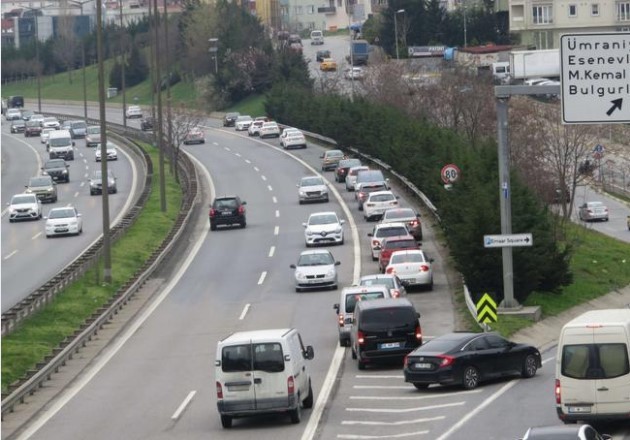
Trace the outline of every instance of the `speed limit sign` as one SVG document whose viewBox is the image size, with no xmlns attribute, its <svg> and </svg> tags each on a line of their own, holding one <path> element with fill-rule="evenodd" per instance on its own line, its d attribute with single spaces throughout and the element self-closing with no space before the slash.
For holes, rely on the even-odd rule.
<svg viewBox="0 0 630 440">
<path fill-rule="evenodd" d="M 441 177 L 444 183 L 448 184 L 457 181 L 460 175 L 461 171 L 456 165 L 452 164 L 448 164 L 443 167 L 441 171 Z"/>
</svg>

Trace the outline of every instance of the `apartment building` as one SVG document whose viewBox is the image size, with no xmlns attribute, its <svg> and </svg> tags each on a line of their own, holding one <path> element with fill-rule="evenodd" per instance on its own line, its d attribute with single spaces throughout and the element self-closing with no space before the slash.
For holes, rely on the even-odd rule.
<svg viewBox="0 0 630 440">
<path fill-rule="evenodd" d="M 521 43 L 539 49 L 547 49 L 558 48 L 561 35 L 567 33 L 594 32 L 630 32 L 630 0 L 510 0 L 509 7 L 510 32 L 520 35 Z"/>
<path fill-rule="evenodd" d="M 332 30 L 346 28 L 355 23 L 361 23 L 367 19 L 368 15 L 372 13 L 371 0 L 279 0 L 281 20 L 283 30 L 288 30 L 294 32 L 298 32 L 307 29 L 313 29 Z"/>
</svg>

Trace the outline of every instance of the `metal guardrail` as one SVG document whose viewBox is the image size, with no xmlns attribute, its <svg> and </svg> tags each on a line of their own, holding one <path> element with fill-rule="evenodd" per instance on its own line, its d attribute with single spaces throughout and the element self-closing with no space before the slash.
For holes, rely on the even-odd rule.
<svg viewBox="0 0 630 440">
<path fill-rule="evenodd" d="M 26 397 L 31 395 L 56 373 L 107 324 L 140 288 L 155 271 L 177 242 L 190 218 L 193 206 L 198 198 L 198 176 L 194 165 L 186 153 L 181 153 L 178 158 L 178 166 L 180 170 L 180 183 L 184 196 L 177 220 L 169 234 L 136 274 L 120 288 L 107 304 L 95 312 L 74 335 L 63 341 L 43 363 L 17 384 L 11 386 L 7 396 L 2 395 L 2 416 L 12 411 L 16 405 L 23 403 Z M 148 136 L 138 130 L 128 129 L 123 133 L 127 136 L 134 134 L 146 140 Z M 131 210 L 137 218 L 140 207 L 138 202 Z M 148 192 L 146 186 L 142 196 L 144 205 L 150 191 L 150 185 Z M 147 179 L 153 174 L 148 172 Z"/>
</svg>

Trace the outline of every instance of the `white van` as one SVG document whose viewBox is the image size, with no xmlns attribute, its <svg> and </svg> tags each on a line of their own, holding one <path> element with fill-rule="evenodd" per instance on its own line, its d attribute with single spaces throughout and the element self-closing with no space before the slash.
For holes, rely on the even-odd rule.
<svg viewBox="0 0 630 440">
<path fill-rule="evenodd" d="M 556 377 L 555 392 L 558 417 L 565 423 L 574 423 L 578 421 L 592 422 L 603 420 L 630 420 L 630 308 L 589 311 L 567 323 L 561 331 L 556 360 Z"/>
<path fill-rule="evenodd" d="M 69 130 L 55 130 L 49 134 L 47 145 L 48 154 L 50 159 L 61 158 L 68 160 L 74 160 L 74 142 L 71 137 Z"/>
<path fill-rule="evenodd" d="M 310 34 L 311 41 L 311 45 L 323 45 L 324 43 L 324 39 L 323 32 L 320 30 L 312 30 Z"/>
<path fill-rule="evenodd" d="M 338 317 L 338 322 L 339 342 L 341 346 L 350 346 L 350 335 L 355 306 L 358 301 L 385 298 L 392 298 L 391 293 L 389 288 L 385 285 L 374 284 L 369 286 L 352 286 L 343 288 L 340 297 L 340 302 L 333 305 Z"/>
<path fill-rule="evenodd" d="M 217 404 L 223 428 L 230 428 L 234 418 L 270 413 L 287 412 L 292 423 L 300 423 L 302 408 L 312 408 L 314 400 L 310 375 L 305 362 L 314 358 L 313 346 L 304 346 L 299 332 L 295 329 L 277 329 L 237 332 L 218 342 L 217 347 L 215 365 Z"/>
</svg>

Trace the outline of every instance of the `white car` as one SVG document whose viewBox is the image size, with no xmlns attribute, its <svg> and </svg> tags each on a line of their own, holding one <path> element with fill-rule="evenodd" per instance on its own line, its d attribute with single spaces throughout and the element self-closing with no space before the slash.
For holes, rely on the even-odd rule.
<svg viewBox="0 0 630 440">
<path fill-rule="evenodd" d="M 73 206 L 65 206 L 51 209 L 46 218 L 45 233 L 47 238 L 57 235 L 64 235 L 73 234 L 78 235 L 82 233 L 82 220 L 81 215 Z"/>
<path fill-rule="evenodd" d="M 369 170 L 369 166 L 356 166 L 349 169 L 345 179 L 345 185 L 347 191 L 354 191 L 358 172 L 365 170 Z"/>
<path fill-rule="evenodd" d="M 363 203 L 364 218 L 368 221 L 375 218 L 380 218 L 387 209 L 396 208 L 399 206 L 398 197 L 394 195 L 391 191 L 375 191 L 368 194 L 366 199 Z"/>
<path fill-rule="evenodd" d="M 404 223 L 388 223 L 386 224 L 380 223 L 375 225 L 372 232 L 367 234 L 370 239 L 370 245 L 372 260 L 376 262 L 379 258 L 382 239 L 386 237 L 410 235 Z"/>
<path fill-rule="evenodd" d="M 360 278 L 359 283 L 360 286 L 365 286 L 382 285 L 388 287 L 392 297 L 395 298 L 406 296 L 406 290 L 400 279 L 396 275 L 390 274 L 382 274 L 377 274 L 364 275 Z"/>
<path fill-rule="evenodd" d="M 253 118 L 251 116 L 247 115 L 240 115 L 242 116 L 238 116 L 235 122 L 235 127 L 236 131 L 246 131 L 252 123 L 253 122 Z"/>
<path fill-rule="evenodd" d="M 433 290 L 433 280 L 432 265 L 433 259 L 427 257 L 423 250 L 400 250 L 392 253 L 388 264 L 384 273 L 396 275 L 406 286 L 426 286 L 429 290 Z"/>
<path fill-rule="evenodd" d="M 117 150 L 115 144 L 112 143 L 108 141 L 107 144 L 107 153 L 106 157 L 108 161 L 113 160 L 117 160 L 118 156 L 117 155 Z M 95 153 L 95 158 L 96 162 L 100 162 L 101 160 L 101 144 L 99 143 L 96 148 Z"/>
<path fill-rule="evenodd" d="M 317 289 L 328 288 L 337 289 L 338 281 L 336 266 L 340 265 L 340 262 L 335 260 L 331 252 L 327 250 L 322 249 L 320 250 L 308 250 L 301 253 L 297 263 L 289 266 L 294 269 L 295 289 L 297 293 L 305 289 Z"/>
<path fill-rule="evenodd" d="M 248 135 L 251 136 L 259 136 L 260 134 L 260 129 L 265 121 L 260 120 L 256 120 L 251 123 L 251 124 L 248 129 Z"/>
<path fill-rule="evenodd" d="M 300 130 L 296 129 L 285 129 L 280 137 L 280 144 L 284 149 L 295 148 L 307 148 L 307 144 L 306 139 L 304 135 Z"/>
<path fill-rule="evenodd" d="M 307 247 L 329 243 L 342 245 L 344 242 L 344 237 L 343 224 L 345 224 L 345 220 L 340 220 L 335 212 L 322 212 L 314 213 L 310 215 L 307 222 L 303 224 L 305 231 L 305 241 Z"/>
<path fill-rule="evenodd" d="M 142 110 L 140 106 L 134 105 L 129 105 L 125 113 L 127 119 L 128 118 L 142 118 L 143 116 Z"/>
<path fill-rule="evenodd" d="M 43 129 L 48 128 L 52 128 L 56 130 L 60 129 L 61 124 L 60 124 L 59 120 L 55 117 L 46 117 L 41 121 L 41 126 Z"/>
<path fill-rule="evenodd" d="M 13 222 L 17 220 L 24 220 L 31 219 L 38 220 L 42 218 L 42 213 L 41 202 L 35 194 L 24 193 L 15 195 L 11 198 L 11 201 L 8 205 L 9 221 Z"/>
<path fill-rule="evenodd" d="M 45 118 L 45 116 L 41 114 L 35 114 L 31 116 L 29 120 L 32 121 L 36 121 L 40 123 L 40 127 L 42 125 L 43 121 Z"/>
<path fill-rule="evenodd" d="M 21 113 L 20 109 L 16 108 L 11 108 L 6 110 L 5 115 L 5 120 L 10 121 L 17 120 L 21 119 Z"/>
<path fill-rule="evenodd" d="M 260 129 L 260 134 L 261 139 L 267 137 L 279 137 L 280 135 L 280 129 L 276 122 L 264 122 L 261 128 Z"/>
<path fill-rule="evenodd" d="M 306 202 L 317 201 L 329 202 L 329 195 L 328 186 L 321 176 L 307 176 L 302 178 L 297 186 L 298 188 L 298 192 L 299 204 L 302 204 Z"/>
<path fill-rule="evenodd" d="M 48 141 L 48 140 L 50 133 L 56 131 L 54 128 L 43 128 L 41 132 L 40 133 L 40 141 L 42 144 L 46 144 Z"/>
</svg>

